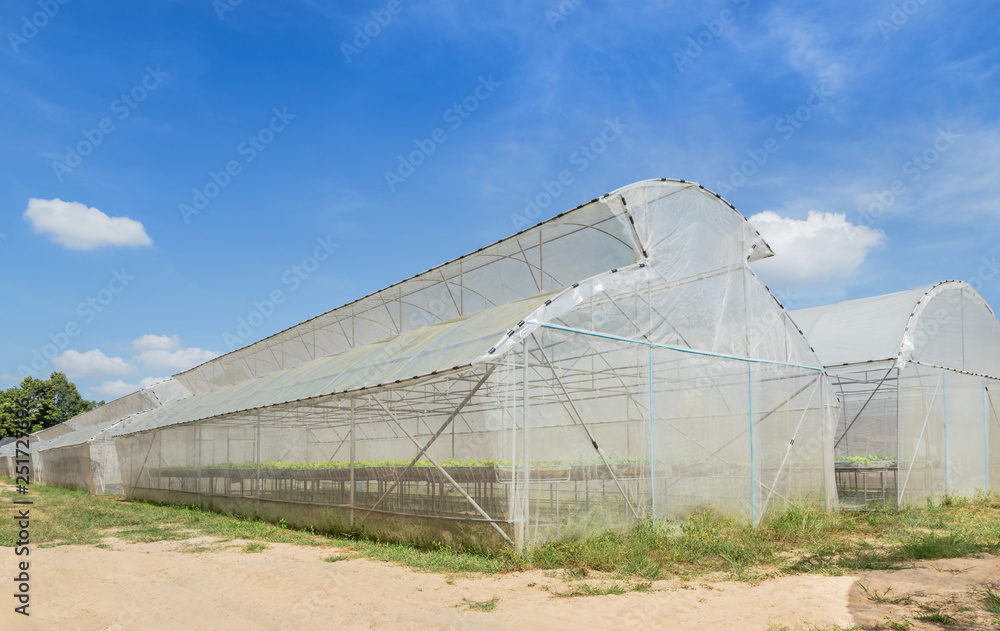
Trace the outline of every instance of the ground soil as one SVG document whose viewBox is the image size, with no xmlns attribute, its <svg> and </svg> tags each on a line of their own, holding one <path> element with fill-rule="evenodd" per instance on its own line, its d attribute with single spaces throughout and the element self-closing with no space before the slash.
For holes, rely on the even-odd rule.
<svg viewBox="0 0 1000 631">
<path fill-rule="evenodd" d="M 566 630 L 597 629 L 765 629 L 887 624 L 886 618 L 901 624 L 910 619 L 913 630 L 946 628 L 915 618 L 937 608 L 959 621 L 951 629 L 991 629 L 995 623 L 982 609 L 981 584 L 1000 581 L 1000 557 L 994 556 L 927 562 L 906 570 L 864 572 L 852 576 L 790 575 L 753 584 L 701 579 L 655 581 L 650 591 L 604 596 L 560 597 L 555 594 L 579 585 L 559 572 L 532 571 L 493 576 L 451 576 L 427 573 L 362 558 L 325 562 L 338 550 L 272 543 L 263 551 L 246 553 L 243 542 L 222 542 L 207 538 L 131 545 L 109 537 L 104 546 L 62 546 L 32 549 L 30 618 L 14 614 L 12 597 L 0 595 L 0 630 L 146 630 L 209 629 L 213 630 L 496 629 Z M 467 602 L 486 602 L 498 597 L 495 609 L 487 612 L 468 609 Z M 861 589 L 862 583 L 871 592 L 902 601 L 877 603 Z M 14 554 L 0 562 L 3 577 L 12 577 Z M 588 577 L 585 581 L 596 586 L 608 580 Z"/>
</svg>

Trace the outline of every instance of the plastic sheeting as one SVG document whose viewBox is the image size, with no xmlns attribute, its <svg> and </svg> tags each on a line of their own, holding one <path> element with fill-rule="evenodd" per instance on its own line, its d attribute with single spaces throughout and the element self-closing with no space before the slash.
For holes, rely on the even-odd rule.
<svg viewBox="0 0 1000 631">
<path fill-rule="evenodd" d="M 309 358 L 332 348 L 319 342 L 294 357 L 295 367 L 252 366 L 247 357 L 290 342 L 280 335 L 186 373 L 187 383 L 200 382 L 198 395 L 152 413 L 115 435 L 126 496 L 260 515 L 333 530 L 362 530 L 378 536 L 486 546 L 489 541 L 525 546 L 625 525 L 643 516 L 678 517 L 709 504 L 757 522 L 769 511 L 796 502 L 835 503 L 831 446 L 837 407 L 817 358 L 783 309 L 747 265 L 770 251 L 741 215 L 713 194 L 692 183 L 651 180 L 626 187 L 544 224 L 376 294 L 385 319 L 352 340 L 327 357 Z M 429 284 L 478 296 L 479 304 L 450 301 L 450 319 L 431 309 L 423 327 L 403 331 L 408 300 Z M 370 323 L 356 311 L 368 298 L 325 315 L 356 334 Z"/>
<path fill-rule="evenodd" d="M 790 313 L 826 367 L 894 359 L 898 368 L 911 361 L 993 377 L 1000 376 L 1000 329 L 993 311 L 969 285 L 961 281 L 946 281 L 929 287 L 794 311 Z"/>
<path fill-rule="evenodd" d="M 917 504 L 949 494 L 966 495 L 999 487 L 995 462 L 1000 460 L 1000 447 L 990 386 L 1000 375 L 1000 325 L 990 307 L 966 282 L 947 281 L 925 288 L 791 312 L 791 317 L 800 325 L 821 360 L 842 403 L 835 441 L 836 456 L 844 462 L 854 457 L 893 463 L 895 501 L 901 504 Z"/>
<path fill-rule="evenodd" d="M 491 344 L 555 293 L 551 292 L 403 334 L 389 340 L 309 362 L 296 367 L 197 396 L 149 416 L 117 433 L 131 433 L 310 398 L 368 388 L 431 375 L 470 366 L 475 359 L 485 354 Z"/>
<path fill-rule="evenodd" d="M 694 183 L 672 180 L 638 182 L 502 240 L 300 324 L 285 331 L 174 376 L 194 393 L 202 393 L 296 366 L 318 358 L 388 339 L 397 335 L 565 287 L 599 273 L 635 263 L 654 250 L 670 257 L 663 245 L 667 239 L 675 241 L 696 230 L 718 238 L 721 242 L 703 241 L 702 245 L 747 256 L 753 261 L 772 254 L 760 235 L 730 206 Z M 727 211 L 709 213 L 716 218 L 714 228 L 706 224 L 677 226 L 676 215 L 657 211 L 663 204 L 679 210 L 685 216 L 693 216 L 712 205 L 721 206 Z M 627 213 L 622 199 L 632 204 Z M 695 265 L 678 258 L 681 265 Z"/>
<path fill-rule="evenodd" d="M 29 436 L 29 453 L 32 481 L 85 490 L 97 494 L 122 492 L 117 456 L 110 433 L 111 429 L 124 427 L 151 410 L 174 403 L 191 395 L 179 382 L 168 379 L 71 418 L 60 424 Z M 10 453 L 0 452 L 0 472 L 14 471 L 13 448 Z"/>
</svg>

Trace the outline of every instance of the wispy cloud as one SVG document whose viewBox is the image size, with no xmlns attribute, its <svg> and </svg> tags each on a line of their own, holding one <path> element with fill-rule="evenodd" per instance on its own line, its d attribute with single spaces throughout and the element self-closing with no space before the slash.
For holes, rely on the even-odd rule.
<svg viewBox="0 0 1000 631">
<path fill-rule="evenodd" d="M 777 7 L 771 11 L 766 20 L 770 29 L 770 34 L 778 40 L 784 48 L 786 62 L 810 83 L 821 81 L 828 85 L 835 91 L 842 91 L 854 71 L 855 53 L 849 48 L 842 46 L 833 47 L 833 38 L 825 26 L 802 15 L 793 15 L 787 8 Z"/>
</svg>

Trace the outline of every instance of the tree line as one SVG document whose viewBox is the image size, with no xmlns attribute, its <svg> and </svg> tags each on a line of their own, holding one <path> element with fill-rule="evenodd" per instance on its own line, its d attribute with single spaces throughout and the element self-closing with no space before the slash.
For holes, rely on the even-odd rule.
<svg viewBox="0 0 1000 631">
<path fill-rule="evenodd" d="M 20 384 L 4 390 L 0 390 L 0 438 L 11 436 L 20 436 L 21 432 L 17 427 L 19 410 L 26 412 L 33 432 L 59 424 L 75 416 L 104 404 L 104 400 L 97 402 L 84 399 L 80 394 L 75 384 L 69 381 L 63 372 L 53 372 L 48 379 L 40 379 L 28 376 Z"/>
</svg>

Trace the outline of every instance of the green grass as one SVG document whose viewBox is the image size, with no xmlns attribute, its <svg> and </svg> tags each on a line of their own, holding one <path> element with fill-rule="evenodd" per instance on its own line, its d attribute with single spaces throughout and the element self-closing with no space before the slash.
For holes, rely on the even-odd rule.
<svg viewBox="0 0 1000 631">
<path fill-rule="evenodd" d="M 261 552 L 269 547 L 267 544 L 259 542 L 249 542 L 241 549 L 245 553 L 254 553 Z"/>
<path fill-rule="evenodd" d="M 916 620 L 933 623 L 948 627 L 954 626 L 956 622 L 956 619 L 942 612 L 938 609 L 925 606 L 921 606 L 921 609 L 927 611 L 927 613 L 916 616 Z"/>
<path fill-rule="evenodd" d="M 627 583 L 602 583 L 597 586 L 586 583 L 581 583 L 575 584 L 568 590 L 552 592 L 555 597 L 576 597 L 595 596 L 620 595 L 632 592 L 649 592 L 652 587 L 652 583 L 639 583 L 635 584 Z"/>
<path fill-rule="evenodd" d="M 490 553 L 462 550 L 435 543 L 419 546 L 375 541 L 356 535 L 330 536 L 246 518 L 216 514 L 196 508 L 123 501 L 119 496 L 91 496 L 81 492 L 35 484 L 32 488 L 32 541 L 36 546 L 97 545 L 107 536 L 130 542 L 148 542 L 210 536 L 222 541 L 234 540 L 338 548 L 336 552 L 399 564 L 423 571 L 451 574 L 481 573 L 492 574 L 527 569 L 563 570 L 571 577 L 583 577 L 594 571 L 603 577 L 640 584 L 668 576 L 687 578 L 708 574 L 719 574 L 740 580 L 754 580 L 765 576 L 803 572 L 837 575 L 864 569 L 896 569 L 925 560 L 1000 552 L 1000 494 L 968 499 L 953 498 L 938 505 L 894 511 L 834 513 L 812 508 L 795 508 L 767 517 L 756 529 L 740 518 L 709 509 L 698 510 L 679 526 L 646 520 L 626 530 L 609 531 L 585 539 L 549 543 L 521 554 L 508 549 Z M 0 525 L 0 546 L 13 547 L 16 535 L 11 527 Z M 12 499 L 15 493 L 7 491 L 3 499 Z"/>
<path fill-rule="evenodd" d="M 987 584 L 983 586 L 984 606 L 984 610 L 994 614 L 1000 616 L 1000 595 L 994 590 L 998 588 L 994 585 Z"/>
<path fill-rule="evenodd" d="M 464 598 L 459 606 L 464 606 L 468 610 L 473 610 L 485 612 L 490 612 L 495 609 L 499 601 L 499 597 L 495 597 L 486 601 L 476 601 Z"/>
</svg>

